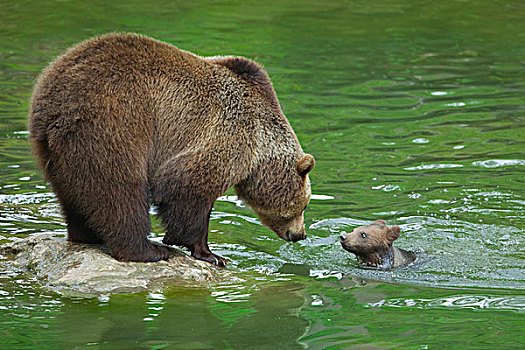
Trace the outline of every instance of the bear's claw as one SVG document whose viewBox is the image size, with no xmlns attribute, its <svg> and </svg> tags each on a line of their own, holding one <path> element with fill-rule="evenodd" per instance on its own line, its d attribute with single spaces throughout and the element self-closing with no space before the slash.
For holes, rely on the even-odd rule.
<svg viewBox="0 0 525 350">
<path fill-rule="evenodd" d="M 202 260 L 212 264 L 213 265 L 221 267 L 225 267 L 227 265 L 228 261 L 224 258 L 210 252 L 206 254 L 201 254 L 195 253 L 191 255 L 198 260 Z"/>
</svg>

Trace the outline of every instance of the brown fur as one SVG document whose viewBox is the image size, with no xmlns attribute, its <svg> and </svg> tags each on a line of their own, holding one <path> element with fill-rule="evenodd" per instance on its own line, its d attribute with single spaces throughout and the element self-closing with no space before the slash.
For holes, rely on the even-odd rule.
<svg viewBox="0 0 525 350">
<path fill-rule="evenodd" d="M 341 235 L 341 244 L 344 249 L 355 254 L 360 261 L 370 266 L 385 268 L 394 268 L 408 264 L 414 261 L 416 257 L 414 253 L 393 246 L 393 241 L 399 238 L 400 232 L 399 226 L 387 227 L 385 220 L 376 220 L 374 223 L 354 229 L 351 233 Z"/>
<path fill-rule="evenodd" d="M 106 242 L 115 258 L 124 261 L 154 261 L 168 258 L 167 247 L 151 244 L 147 239 L 150 227 L 148 210 L 151 201 L 156 206 L 166 228 L 164 243 L 188 247 L 194 257 L 223 266 L 226 260 L 210 252 L 207 243 L 209 217 L 214 201 L 231 186 L 256 210 L 262 221 L 283 238 L 294 241 L 305 237 L 302 212 L 310 198 L 310 187 L 307 174 L 314 165 L 313 157 L 304 154 L 292 129 L 282 112 L 268 76 L 257 63 L 240 57 L 221 57 L 203 58 L 170 45 L 137 34 L 110 34 L 88 40 L 70 49 L 52 63 L 39 77 L 32 97 L 30 115 L 30 131 L 35 153 L 46 178 L 52 185 L 61 204 L 68 226 L 68 239 L 77 242 Z"/>
</svg>

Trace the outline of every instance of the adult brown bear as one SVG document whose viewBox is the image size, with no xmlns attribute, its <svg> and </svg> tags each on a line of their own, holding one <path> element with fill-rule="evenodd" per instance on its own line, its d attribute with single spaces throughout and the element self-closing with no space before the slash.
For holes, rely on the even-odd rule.
<svg viewBox="0 0 525 350">
<path fill-rule="evenodd" d="M 41 168 L 57 195 L 67 222 L 69 240 L 76 242 L 104 242 L 109 245 L 113 257 L 122 261 L 155 261 L 169 258 L 168 247 L 152 244 L 147 238 L 150 229 L 149 206 L 154 203 L 167 230 L 163 243 L 186 246 L 194 257 L 223 267 L 227 261 L 209 251 L 207 241 L 209 217 L 214 201 L 231 186 L 256 212 L 262 221 L 285 240 L 296 241 L 305 238 L 303 212 L 310 199 L 310 183 L 307 175 L 314 165 L 313 156 L 304 153 L 290 125 L 281 110 L 270 80 L 262 68 L 254 62 L 240 57 L 218 57 L 204 58 L 144 36 L 133 34 L 108 34 L 90 39 L 70 49 L 52 63 L 39 77 L 31 100 L 30 121 L 30 136 Z"/>
</svg>

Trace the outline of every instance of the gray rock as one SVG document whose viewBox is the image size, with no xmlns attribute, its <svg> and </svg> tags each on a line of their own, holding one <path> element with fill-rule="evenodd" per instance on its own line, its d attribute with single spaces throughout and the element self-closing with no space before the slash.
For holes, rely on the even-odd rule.
<svg viewBox="0 0 525 350">
<path fill-rule="evenodd" d="M 126 263 L 117 261 L 111 257 L 104 246 L 72 243 L 61 237 L 50 234 L 39 234 L 18 241 L 6 244 L 0 247 L 0 252 L 8 257 L 7 262 L 17 269 L 27 271 L 35 275 L 38 280 L 43 286 L 65 295 L 76 296 L 93 296 L 111 293 L 132 293 L 160 289 L 169 285 L 205 285 L 219 281 L 220 273 L 216 268 L 204 262 L 195 259 L 178 250 L 173 249 L 173 253 L 169 260 L 152 263 Z"/>
</svg>

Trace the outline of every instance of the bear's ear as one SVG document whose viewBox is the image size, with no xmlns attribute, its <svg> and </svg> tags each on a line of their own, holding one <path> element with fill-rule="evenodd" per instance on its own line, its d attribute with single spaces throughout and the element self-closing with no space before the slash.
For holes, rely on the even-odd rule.
<svg viewBox="0 0 525 350">
<path fill-rule="evenodd" d="M 399 238 L 400 234 L 400 227 L 396 225 L 389 228 L 387 233 L 387 237 L 391 243 Z"/>
<path fill-rule="evenodd" d="M 304 177 L 307 174 L 312 170 L 315 164 L 315 160 L 313 156 L 309 154 L 305 154 L 297 163 L 296 167 L 299 174 L 300 175 Z"/>
<path fill-rule="evenodd" d="M 375 225 L 373 224 L 378 225 L 386 225 L 386 221 L 380 219 L 375 221 L 371 224 Z"/>
</svg>

